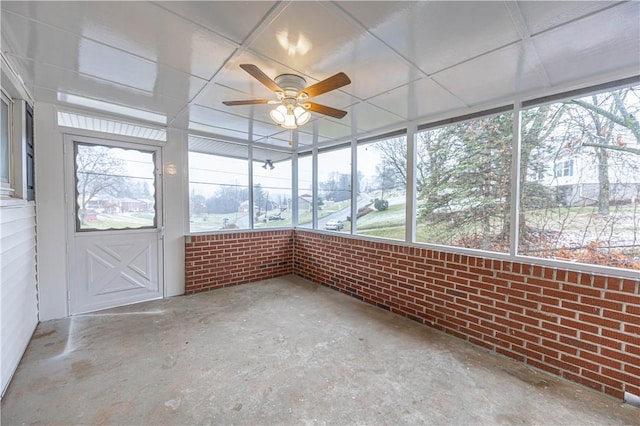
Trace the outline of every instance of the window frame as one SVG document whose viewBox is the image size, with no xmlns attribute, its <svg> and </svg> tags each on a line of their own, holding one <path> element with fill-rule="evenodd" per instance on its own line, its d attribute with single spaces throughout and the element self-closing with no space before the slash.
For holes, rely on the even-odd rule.
<svg viewBox="0 0 640 426">
<path fill-rule="evenodd" d="M 314 195 L 314 202 L 319 192 L 318 159 L 322 153 L 351 148 L 352 162 L 351 178 L 352 214 L 354 209 L 353 195 L 354 163 L 357 167 L 357 147 L 361 144 L 382 140 L 389 136 L 406 136 L 407 156 L 415 157 L 418 136 L 420 132 L 475 119 L 486 118 L 505 113 L 512 113 L 513 119 L 510 164 L 511 188 L 509 211 L 510 224 L 509 247 L 508 252 L 497 252 L 478 249 L 422 242 L 418 242 L 415 237 L 417 204 L 414 200 L 418 192 L 414 181 L 418 162 L 408 158 L 407 173 L 413 175 L 407 185 L 407 209 L 406 234 L 404 240 L 391 240 L 387 238 L 362 235 L 357 233 L 357 224 L 347 233 L 340 233 L 344 237 L 416 247 L 424 247 L 451 253 L 482 257 L 502 261 L 513 261 L 578 271 L 585 273 L 597 273 L 637 279 L 637 271 L 610 266 L 585 264 L 562 260 L 532 257 L 519 254 L 517 250 L 518 240 L 517 230 L 520 207 L 520 171 L 521 127 L 520 120 L 525 109 L 531 108 L 598 93 L 615 90 L 640 84 L 640 75 L 540 97 L 518 97 L 514 95 L 511 99 L 488 108 L 448 118 L 422 122 L 416 120 L 409 122 L 407 126 L 397 130 L 385 131 L 360 139 L 342 139 L 312 147 L 305 147 L 294 154 L 300 157 L 309 155 L 312 159 L 313 171 L 312 191 Z M 317 208 L 315 205 L 313 211 L 314 218 L 312 227 L 300 227 L 313 231 L 326 233 L 332 231 L 325 231 L 317 226 Z M 577 166 L 574 159 L 573 166 L 573 175 Z M 297 228 L 299 224 L 293 223 L 292 228 Z M 297 175 L 297 169 L 292 172 Z"/>
<path fill-rule="evenodd" d="M 96 232 L 107 232 L 118 231 L 133 232 L 142 230 L 159 229 L 159 209 L 158 190 L 161 184 L 158 172 L 158 158 L 159 151 L 151 146 L 149 147 L 153 150 L 145 151 L 141 149 L 127 146 L 122 142 L 107 145 L 97 142 L 93 142 L 74 140 L 73 145 L 73 170 L 74 198 L 73 205 L 75 220 L 75 227 L 74 231 L 77 233 Z M 91 147 L 105 147 L 111 149 L 119 149 L 143 152 L 151 154 L 152 163 L 154 168 L 153 175 L 154 182 L 153 205 L 153 224 L 139 227 L 107 228 L 83 228 L 80 218 L 80 213 L 81 207 L 78 201 L 79 197 L 78 186 L 78 149 L 80 146 Z"/>
<path fill-rule="evenodd" d="M 15 138 L 14 131 L 14 101 L 4 90 L 0 90 L 1 99 L 2 103 L 6 105 L 7 115 L 5 123 L 7 128 L 6 149 L 6 158 L 2 159 L 3 163 L 0 167 L 6 167 L 7 181 L 5 182 L 0 178 L 0 197 L 5 198 L 11 198 L 14 194 L 15 190 L 14 165 L 13 155 L 14 147 L 13 147 Z"/>
</svg>

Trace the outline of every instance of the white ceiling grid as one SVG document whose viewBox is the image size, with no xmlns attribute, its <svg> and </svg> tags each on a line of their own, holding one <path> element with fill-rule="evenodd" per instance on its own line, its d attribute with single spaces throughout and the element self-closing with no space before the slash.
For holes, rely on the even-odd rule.
<svg viewBox="0 0 640 426">
<path fill-rule="evenodd" d="M 201 132 L 216 137 L 258 142 L 287 149 L 292 135 L 271 122 L 268 105 L 226 107 L 221 101 L 258 98 L 275 99 L 275 95 L 239 67 L 243 62 L 258 65 L 271 79 L 282 73 L 296 73 L 312 84 L 341 71 L 350 77 L 352 84 L 313 99 L 319 103 L 348 111 L 342 121 L 314 113 L 311 122 L 299 129 L 299 144 L 310 145 L 315 139 L 321 144 L 406 127 L 408 121 L 424 121 L 508 102 L 514 97 L 539 96 L 573 88 L 585 82 L 600 83 L 609 78 L 623 78 L 640 74 L 640 2 L 574 1 L 570 2 L 520 1 L 323 2 L 319 1 L 135 2 L 58 2 L 2 1 L 2 51 L 19 71 L 36 99 L 61 105 L 64 93 L 164 115 L 170 126 Z"/>
</svg>

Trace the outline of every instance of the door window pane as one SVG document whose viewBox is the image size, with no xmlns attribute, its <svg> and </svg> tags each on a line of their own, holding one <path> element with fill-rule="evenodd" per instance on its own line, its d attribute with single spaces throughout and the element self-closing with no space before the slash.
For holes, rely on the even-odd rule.
<svg viewBox="0 0 640 426">
<path fill-rule="evenodd" d="M 347 232 L 350 230 L 351 210 L 351 147 L 325 152 L 318 153 L 318 178 L 319 184 L 318 215 L 318 229 Z"/>
<path fill-rule="evenodd" d="M 418 191 L 416 241 L 500 252 L 509 252 L 510 178 L 513 114 L 508 113 L 453 124 L 448 126 L 418 133 L 416 178 Z"/>
<path fill-rule="evenodd" d="M 406 208 L 406 171 L 407 157 L 406 136 L 359 145 L 357 150 L 358 160 L 358 201 L 357 234 L 405 240 Z"/>
<path fill-rule="evenodd" d="M 189 208 L 190 232 L 203 232 L 228 229 L 248 229 L 250 209 L 249 201 L 247 160 L 238 159 L 195 152 L 189 152 Z"/>
<path fill-rule="evenodd" d="M 596 94 L 582 98 L 529 109 L 522 111 L 521 183 L 519 242 L 518 253 L 522 255 L 576 261 L 584 263 L 635 269 L 640 269 L 640 126 L 636 118 L 640 112 L 640 86 Z"/>
<path fill-rule="evenodd" d="M 291 226 L 292 222 L 291 215 L 292 190 L 291 186 L 291 160 L 287 160 L 278 162 L 268 161 L 253 161 L 253 188 L 254 218 L 254 228 L 274 227 L 285 226 Z"/>
<path fill-rule="evenodd" d="M 77 201 L 76 206 L 77 218 L 76 222 L 78 231 L 156 227 L 155 199 L 155 164 L 154 153 L 150 152 L 81 143 L 77 143 L 75 156 Z"/>
</svg>

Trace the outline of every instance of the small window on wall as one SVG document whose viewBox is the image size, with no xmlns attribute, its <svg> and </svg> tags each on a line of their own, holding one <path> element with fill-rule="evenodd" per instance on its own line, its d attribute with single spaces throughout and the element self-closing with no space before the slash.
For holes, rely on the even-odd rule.
<svg viewBox="0 0 640 426">
<path fill-rule="evenodd" d="M 0 195 L 9 195 L 11 186 L 10 177 L 11 173 L 10 168 L 10 158 L 11 152 L 10 148 L 11 144 L 11 126 L 12 118 L 11 111 L 12 101 L 2 93 L 1 100 L 0 141 L 1 139 L 0 150 Z"/>
<path fill-rule="evenodd" d="M 250 227 L 249 217 L 250 213 L 247 160 L 194 152 L 189 152 L 189 212 L 190 232 L 194 233 L 232 229 L 246 229 Z"/>
<path fill-rule="evenodd" d="M 397 239 L 405 240 L 406 211 L 407 163 L 406 159 L 407 153 L 406 136 L 402 136 L 359 145 L 357 150 L 358 180 L 358 197 L 357 234 Z"/>
<path fill-rule="evenodd" d="M 416 241 L 498 252 L 509 252 L 510 178 L 511 150 L 513 139 L 513 112 L 461 122 L 417 133 L 417 218 Z"/>
<path fill-rule="evenodd" d="M 522 110 L 521 183 L 518 254 L 528 256 L 567 260 L 585 263 L 640 270 L 640 126 L 636 117 L 640 117 L 640 85 L 595 94 L 584 97 Z M 531 179 L 537 174 L 541 174 L 543 179 Z"/>
<path fill-rule="evenodd" d="M 335 150 L 320 152 L 318 156 L 318 187 L 319 196 L 317 204 L 318 229 L 340 232 L 348 232 L 351 228 L 351 146 Z"/>
<path fill-rule="evenodd" d="M 278 161 L 266 160 L 266 161 L 253 161 L 253 180 L 254 228 L 292 226 L 291 206 L 292 204 L 291 165 L 291 160 Z"/>
<path fill-rule="evenodd" d="M 572 159 L 570 160 L 560 161 L 555 164 L 555 173 L 554 173 L 556 178 L 563 177 L 568 177 L 573 176 L 573 170 L 574 160 Z"/>
<path fill-rule="evenodd" d="M 312 212 L 313 206 L 313 178 L 312 169 L 313 165 L 312 158 L 312 154 L 298 157 L 298 226 L 307 228 L 311 228 L 313 224 L 313 216 Z"/>
</svg>

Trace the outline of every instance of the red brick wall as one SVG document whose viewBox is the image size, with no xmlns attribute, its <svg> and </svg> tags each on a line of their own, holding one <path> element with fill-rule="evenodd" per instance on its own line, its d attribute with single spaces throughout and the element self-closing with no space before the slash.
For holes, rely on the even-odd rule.
<svg viewBox="0 0 640 426">
<path fill-rule="evenodd" d="M 188 294 L 275 277 L 292 273 L 293 251 L 293 235 L 291 230 L 245 232 L 190 236 L 186 236 L 185 252 L 186 274 L 185 293 Z"/>
<path fill-rule="evenodd" d="M 295 230 L 294 273 L 311 280 L 329 286 L 346 294 L 525 363 L 619 398 L 627 391 L 640 396 L 640 300 L 638 280 L 623 279 L 501 260 L 495 260 L 400 245 L 392 243 L 366 241 L 339 235 L 329 235 Z"/>
</svg>

